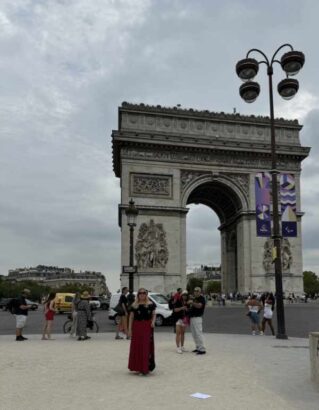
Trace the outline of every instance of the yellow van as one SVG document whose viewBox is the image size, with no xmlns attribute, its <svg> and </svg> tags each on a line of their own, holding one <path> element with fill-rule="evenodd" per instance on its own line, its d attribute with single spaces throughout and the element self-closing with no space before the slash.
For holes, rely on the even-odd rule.
<svg viewBox="0 0 319 410">
<path fill-rule="evenodd" d="M 55 306 L 56 310 L 58 313 L 71 312 L 72 308 L 72 302 L 75 296 L 75 293 L 57 293 L 55 299 Z"/>
</svg>

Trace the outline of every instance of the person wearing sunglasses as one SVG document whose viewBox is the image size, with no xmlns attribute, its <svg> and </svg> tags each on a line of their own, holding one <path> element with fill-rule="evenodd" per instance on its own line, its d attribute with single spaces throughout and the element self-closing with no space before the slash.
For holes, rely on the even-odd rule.
<svg viewBox="0 0 319 410">
<path fill-rule="evenodd" d="M 129 358 L 128 366 L 129 370 L 146 375 L 155 368 L 154 339 L 155 313 L 156 306 L 148 297 L 147 289 L 141 288 L 138 291 L 137 296 L 134 302 L 131 306 L 128 335 L 131 339 Z"/>
</svg>

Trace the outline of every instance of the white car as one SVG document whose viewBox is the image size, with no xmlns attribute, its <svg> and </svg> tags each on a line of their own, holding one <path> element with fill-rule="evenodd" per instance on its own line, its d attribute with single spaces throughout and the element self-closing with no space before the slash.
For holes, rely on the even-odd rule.
<svg viewBox="0 0 319 410">
<path fill-rule="evenodd" d="M 156 305 L 156 312 L 155 310 L 156 315 L 155 326 L 162 326 L 165 322 L 169 322 L 171 318 L 172 312 L 168 306 L 168 301 L 166 297 L 160 293 L 156 293 L 150 292 L 148 295 L 149 299 Z M 111 296 L 109 312 L 109 320 L 114 320 L 116 324 L 118 321 L 117 313 L 112 309 L 118 304 L 121 293 L 118 293 Z M 134 292 L 135 297 L 137 292 Z"/>
<path fill-rule="evenodd" d="M 34 311 L 34 310 L 38 310 L 39 304 L 39 303 L 31 301 L 32 300 L 26 299 L 27 306 L 28 305 L 32 306 L 31 307 L 30 309 Z"/>
<path fill-rule="evenodd" d="M 92 310 L 100 309 L 101 305 L 99 298 L 96 296 L 91 296 L 90 300 L 89 301 L 90 306 Z"/>
</svg>

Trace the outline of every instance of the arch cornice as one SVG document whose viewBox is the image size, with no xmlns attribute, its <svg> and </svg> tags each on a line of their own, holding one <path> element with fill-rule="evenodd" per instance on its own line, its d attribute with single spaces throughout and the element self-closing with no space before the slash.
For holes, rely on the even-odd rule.
<svg viewBox="0 0 319 410">
<path fill-rule="evenodd" d="M 184 186 L 181 193 L 181 207 L 186 207 L 187 205 L 188 199 L 191 194 L 196 188 L 208 183 L 218 183 L 224 185 L 234 193 L 237 197 L 241 205 L 241 210 L 246 213 L 249 209 L 249 174 L 239 173 L 230 173 L 232 174 L 224 173 L 204 173 L 206 172 L 201 173 L 189 171 L 181 171 L 184 172 L 188 172 L 189 176 L 189 181 L 186 183 L 184 178 Z M 181 181 L 181 187 L 183 184 Z M 183 175 L 182 180 L 183 182 Z"/>
</svg>

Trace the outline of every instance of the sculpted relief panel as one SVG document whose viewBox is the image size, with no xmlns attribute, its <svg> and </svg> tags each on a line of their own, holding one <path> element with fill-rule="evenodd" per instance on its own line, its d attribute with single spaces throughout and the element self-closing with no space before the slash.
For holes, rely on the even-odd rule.
<svg viewBox="0 0 319 410">
<path fill-rule="evenodd" d="M 287 238 L 284 238 L 282 242 L 281 248 L 282 264 L 283 271 L 289 271 L 291 267 L 293 261 L 290 242 Z M 266 272 L 273 272 L 274 270 L 274 265 L 272 259 L 272 254 L 273 240 L 269 238 L 265 241 L 264 247 L 263 266 Z"/>
<path fill-rule="evenodd" d="M 260 124 L 239 123 L 235 124 L 228 122 L 223 122 L 219 117 L 218 120 L 219 121 L 189 118 L 182 118 L 166 116 L 161 116 L 152 114 L 132 113 L 122 113 L 123 126 L 127 129 L 162 132 L 182 133 L 185 135 L 194 135 L 207 137 L 241 139 L 260 141 L 266 141 L 270 140 L 269 124 L 262 125 Z M 299 144 L 298 130 L 290 129 L 286 129 L 282 127 L 276 127 L 276 135 L 279 143 Z"/>
<path fill-rule="evenodd" d="M 172 176 L 168 175 L 161 175 L 137 173 L 132 173 L 130 176 L 131 196 L 155 196 L 171 198 L 172 196 Z"/>
<path fill-rule="evenodd" d="M 232 181 L 244 192 L 247 199 L 249 196 L 249 174 L 239 173 L 212 172 L 211 173 L 207 172 L 195 171 L 181 170 L 181 193 L 185 189 L 188 184 L 195 179 L 201 176 L 210 176 L 213 180 L 214 178 L 223 177 Z"/>
<path fill-rule="evenodd" d="M 167 246 L 166 235 L 162 224 L 156 224 L 152 218 L 149 223 L 143 223 L 140 227 L 135 248 L 137 265 L 140 271 L 147 270 L 154 270 L 161 271 L 166 268 L 169 254 Z"/>
<path fill-rule="evenodd" d="M 173 150 L 160 150 L 156 151 L 143 149 L 124 147 L 126 148 L 122 148 L 121 154 L 122 158 L 154 161 L 190 163 L 212 165 L 219 165 L 228 167 L 241 166 L 246 168 L 271 169 L 271 159 L 265 158 L 251 157 L 247 158 L 243 156 L 235 155 L 231 156 L 223 153 L 203 152 L 188 152 Z M 300 171 L 300 162 L 298 160 L 286 160 L 284 161 L 279 159 L 277 163 L 279 169 Z"/>
</svg>

